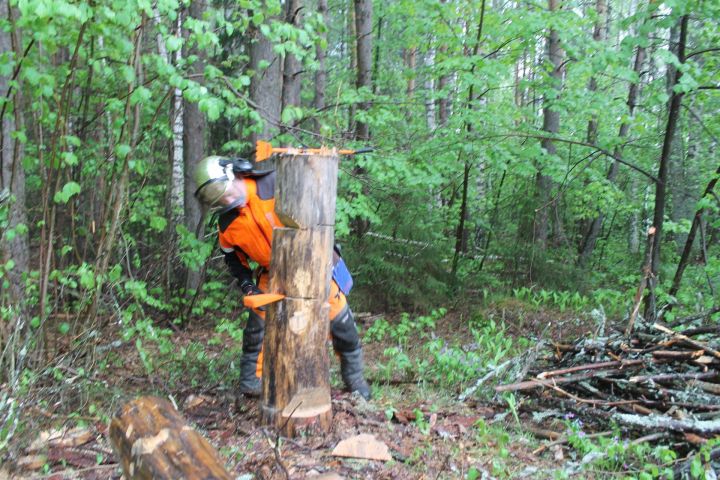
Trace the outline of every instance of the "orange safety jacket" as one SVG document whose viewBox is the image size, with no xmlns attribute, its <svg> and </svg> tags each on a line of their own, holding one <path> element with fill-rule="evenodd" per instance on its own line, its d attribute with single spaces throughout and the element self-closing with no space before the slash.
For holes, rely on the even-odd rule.
<svg viewBox="0 0 720 480">
<path fill-rule="evenodd" d="M 284 226 L 274 212 L 275 201 L 274 197 L 275 177 L 275 171 L 261 176 L 243 178 L 247 192 L 247 201 L 245 206 L 235 208 L 221 215 L 219 219 L 219 243 L 222 250 L 226 253 L 235 252 L 242 265 L 249 269 L 249 259 L 266 269 L 270 268 L 272 237 L 272 230 Z"/>
</svg>

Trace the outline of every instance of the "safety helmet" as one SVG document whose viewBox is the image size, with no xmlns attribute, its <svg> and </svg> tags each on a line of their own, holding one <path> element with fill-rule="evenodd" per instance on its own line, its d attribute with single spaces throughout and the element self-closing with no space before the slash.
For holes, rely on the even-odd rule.
<svg viewBox="0 0 720 480">
<path fill-rule="evenodd" d="M 232 162 L 227 158 L 219 156 L 210 156 L 201 160 L 195 168 L 194 177 L 196 188 L 195 195 L 198 200 L 209 207 L 212 211 L 216 211 L 227 208 L 217 203 L 229 189 L 235 177 L 233 170 Z"/>
</svg>

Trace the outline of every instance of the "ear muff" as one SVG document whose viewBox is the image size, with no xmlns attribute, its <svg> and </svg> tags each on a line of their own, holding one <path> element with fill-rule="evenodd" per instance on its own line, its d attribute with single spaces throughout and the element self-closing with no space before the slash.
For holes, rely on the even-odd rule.
<svg viewBox="0 0 720 480">
<path fill-rule="evenodd" d="M 252 172 L 252 163 L 248 160 L 241 157 L 232 158 L 223 160 L 220 163 L 223 167 L 231 164 L 233 173 L 241 175 L 247 175 Z"/>
</svg>

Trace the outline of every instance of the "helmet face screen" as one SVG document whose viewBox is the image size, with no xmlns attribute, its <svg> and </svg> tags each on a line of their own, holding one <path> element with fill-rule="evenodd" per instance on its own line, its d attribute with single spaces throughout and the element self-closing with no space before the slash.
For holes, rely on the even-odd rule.
<svg viewBox="0 0 720 480">
<path fill-rule="evenodd" d="M 215 206 L 216 202 L 224 195 L 228 187 L 229 181 L 227 178 L 217 178 L 209 181 L 198 189 L 197 195 L 200 200 L 210 206 Z"/>
</svg>

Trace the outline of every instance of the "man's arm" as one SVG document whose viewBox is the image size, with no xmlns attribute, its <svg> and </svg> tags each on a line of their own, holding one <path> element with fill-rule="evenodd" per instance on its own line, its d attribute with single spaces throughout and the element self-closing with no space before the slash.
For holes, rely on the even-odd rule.
<svg viewBox="0 0 720 480">
<path fill-rule="evenodd" d="M 238 281 L 240 288 L 245 295 L 250 295 L 262 293 L 259 288 L 255 285 L 252 279 L 252 271 L 246 263 L 241 260 L 238 253 L 234 251 L 224 252 L 224 260 L 230 272 Z"/>
</svg>

